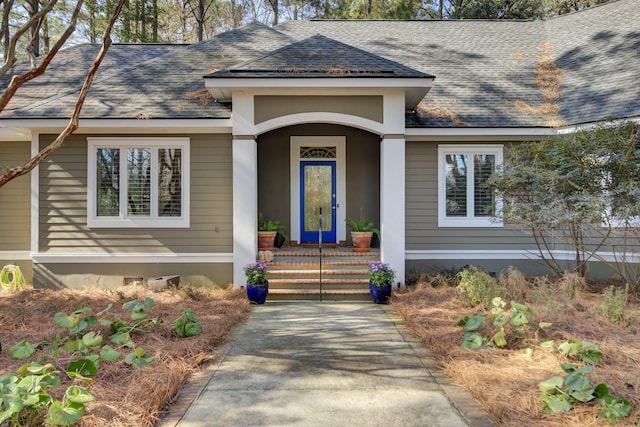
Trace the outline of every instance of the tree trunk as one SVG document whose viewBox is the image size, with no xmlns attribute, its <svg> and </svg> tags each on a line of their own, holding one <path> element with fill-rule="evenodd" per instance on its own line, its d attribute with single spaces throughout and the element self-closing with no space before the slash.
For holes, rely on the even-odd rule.
<svg viewBox="0 0 640 427">
<path fill-rule="evenodd" d="M 35 21 L 30 29 L 30 34 L 31 38 L 30 49 L 31 54 L 34 58 L 40 56 L 39 43 L 39 29 L 42 21 Z M 32 17 L 39 12 L 39 0 L 26 0 L 26 6 L 29 16 Z"/>
<path fill-rule="evenodd" d="M 198 0 L 198 15 L 196 20 L 197 22 L 197 33 L 198 41 L 202 41 L 204 32 L 205 9 L 204 0 Z M 234 2 L 231 2 L 232 12 L 231 10 L 232 15 L 233 13 Z"/>
<path fill-rule="evenodd" d="M 158 43 L 158 2 L 157 0 L 153 0 L 152 5 L 152 40 L 150 40 L 154 43 Z"/>
<path fill-rule="evenodd" d="M 278 8 L 279 10 L 279 1 L 277 0 L 268 0 L 273 12 L 272 19 L 272 26 L 276 26 L 278 25 L 279 17 Z"/>
<path fill-rule="evenodd" d="M 5 61 L 8 56 L 9 52 L 10 36 L 9 19 L 9 15 L 12 8 L 14 0 L 6 0 L 2 1 L 0 0 L 4 7 L 3 10 L 1 29 L 0 37 L 3 41 L 3 57 Z"/>
<path fill-rule="evenodd" d="M 48 16 L 45 16 L 43 21 L 42 32 L 42 36 L 43 52 L 45 55 L 49 53 L 50 49 L 50 40 L 49 31 L 48 20 Z"/>
</svg>

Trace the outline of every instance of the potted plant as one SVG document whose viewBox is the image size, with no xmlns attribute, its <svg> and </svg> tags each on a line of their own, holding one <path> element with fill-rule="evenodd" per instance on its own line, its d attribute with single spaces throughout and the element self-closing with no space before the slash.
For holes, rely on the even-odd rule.
<svg viewBox="0 0 640 427">
<path fill-rule="evenodd" d="M 379 304 L 387 304 L 391 293 L 392 286 L 395 278 L 395 273 L 388 264 L 377 261 L 370 262 L 369 267 L 368 274 L 370 278 L 370 294 L 374 303 Z"/>
<path fill-rule="evenodd" d="M 246 277 L 246 282 L 247 296 L 251 303 L 256 304 L 264 304 L 268 294 L 268 281 L 266 278 L 267 264 L 261 261 L 258 261 L 248 264 L 243 267 Z"/>
<path fill-rule="evenodd" d="M 265 221 L 261 212 L 258 218 L 258 248 L 261 250 L 269 250 L 274 251 L 276 247 L 281 247 L 284 242 L 288 239 L 286 232 L 286 227 L 278 221 L 272 220 Z"/>
<path fill-rule="evenodd" d="M 362 217 L 358 222 L 351 218 L 347 218 L 346 221 L 347 226 L 350 230 L 352 241 L 352 248 L 354 252 L 368 252 L 371 244 L 371 240 L 374 232 L 380 240 L 380 232 L 374 226 L 373 221 Z"/>
</svg>

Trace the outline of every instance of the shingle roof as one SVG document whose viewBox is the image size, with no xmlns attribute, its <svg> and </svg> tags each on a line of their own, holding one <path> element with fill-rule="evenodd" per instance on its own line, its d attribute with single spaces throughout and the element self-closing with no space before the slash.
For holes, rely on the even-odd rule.
<svg viewBox="0 0 640 427">
<path fill-rule="evenodd" d="M 156 45 L 126 45 L 112 46 L 105 59 L 110 58 L 114 66 L 100 68 L 84 106 L 80 117 L 119 119 L 140 118 L 157 119 L 206 118 L 229 118 L 231 114 L 230 106 L 217 103 L 207 97 L 202 76 L 216 69 L 221 68 L 262 55 L 292 42 L 289 37 L 263 25 L 252 24 L 196 44 L 179 46 L 164 50 Z M 82 80 L 72 81 L 58 81 L 59 77 L 69 72 L 84 77 L 99 46 L 91 45 L 84 48 L 89 52 L 81 57 L 68 50 L 60 52 L 53 61 L 60 64 L 45 73 L 43 81 L 37 78 L 20 89 L 20 96 L 11 102 L 1 117 L 6 118 L 68 118 L 72 111 Z M 19 98 L 24 97 L 41 100 L 25 107 Z M 139 51 L 149 51 L 147 55 L 141 55 Z"/>
<path fill-rule="evenodd" d="M 395 73 L 436 76 L 433 87 L 416 111 L 407 113 L 407 127 L 548 127 L 554 118 L 554 107 L 558 108 L 557 120 L 568 124 L 591 122 L 610 117 L 622 118 L 640 116 L 640 3 L 635 0 L 619 0 L 583 11 L 543 21 L 288 21 L 272 29 L 259 24 L 252 24 L 190 46 L 152 45 L 113 45 L 101 69 L 81 117 L 104 118 L 130 118 L 139 114 L 151 118 L 229 118 L 230 106 L 213 102 L 203 95 L 203 76 L 293 77 L 291 71 L 305 71 L 308 77 L 318 77 L 333 67 L 364 71 L 370 75 L 377 69 Z M 67 118 L 75 101 L 75 94 L 98 47 L 86 44 L 61 52 L 45 75 L 22 88 L 1 117 L 24 118 Z M 535 82 L 545 59 L 553 59 L 545 64 L 557 67 L 546 75 L 557 78 L 546 89 Z M 548 94 L 555 81 L 555 93 Z M 330 45 L 332 50 L 328 60 L 326 54 Z"/>
<path fill-rule="evenodd" d="M 290 44 L 261 57 L 211 74 L 204 77 L 211 78 L 300 78 L 326 77 L 349 78 L 362 77 L 386 77 L 433 78 L 428 74 L 417 71 L 397 62 L 386 59 L 361 49 L 331 39 L 325 36 L 317 34 L 303 40 Z"/>
<path fill-rule="evenodd" d="M 620 118 L 640 115 L 640 2 L 633 0 L 619 0 L 604 5 L 545 21 L 498 21 L 476 20 L 426 21 L 290 21 L 278 26 L 278 30 L 297 39 L 320 33 L 421 71 L 435 75 L 436 79 L 419 110 L 407 116 L 407 125 L 411 127 L 453 126 L 504 127 L 549 126 L 553 117 L 533 114 L 536 108 L 543 106 L 542 89 L 533 83 L 538 77 L 536 69 L 542 56 L 551 56 L 562 71 L 560 88 L 562 95 L 556 103 L 560 109 L 558 120 L 566 125 L 597 121 L 611 116 Z"/>
</svg>

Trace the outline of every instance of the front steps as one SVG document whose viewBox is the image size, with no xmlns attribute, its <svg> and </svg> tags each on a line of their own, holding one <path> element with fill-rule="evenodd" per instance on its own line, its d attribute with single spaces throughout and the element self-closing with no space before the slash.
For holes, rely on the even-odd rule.
<svg viewBox="0 0 640 427">
<path fill-rule="evenodd" d="M 322 269 L 320 269 L 320 253 L 318 248 L 306 248 L 295 247 L 278 249 L 274 254 L 274 260 L 269 265 L 267 276 L 269 283 L 269 300 L 320 300 L 320 288 L 322 288 L 322 300 L 370 300 L 368 270 L 369 262 L 379 260 L 379 252 L 374 249 L 367 253 L 353 253 L 350 248 L 323 248 L 322 255 Z M 321 285 L 320 274 L 322 275 L 322 286 Z"/>
</svg>

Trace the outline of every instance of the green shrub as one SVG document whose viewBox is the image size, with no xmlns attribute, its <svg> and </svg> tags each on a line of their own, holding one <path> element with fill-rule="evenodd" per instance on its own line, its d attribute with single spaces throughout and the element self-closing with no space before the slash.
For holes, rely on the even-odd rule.
<svg viewBox="0 0 640 427">
<path fill-rule="evenodd" d="M 474 305 L 490 303 L 494 298 L 498 297 L 505 298 L 507 292 L 506 288 L 499 285 L 497 280 L 489 275 L 487 272 L 481 270 L 474 266 L 469 266 L 458 273 L 460 281 L 457 287 L 458 293 Z"/>
</svg>

